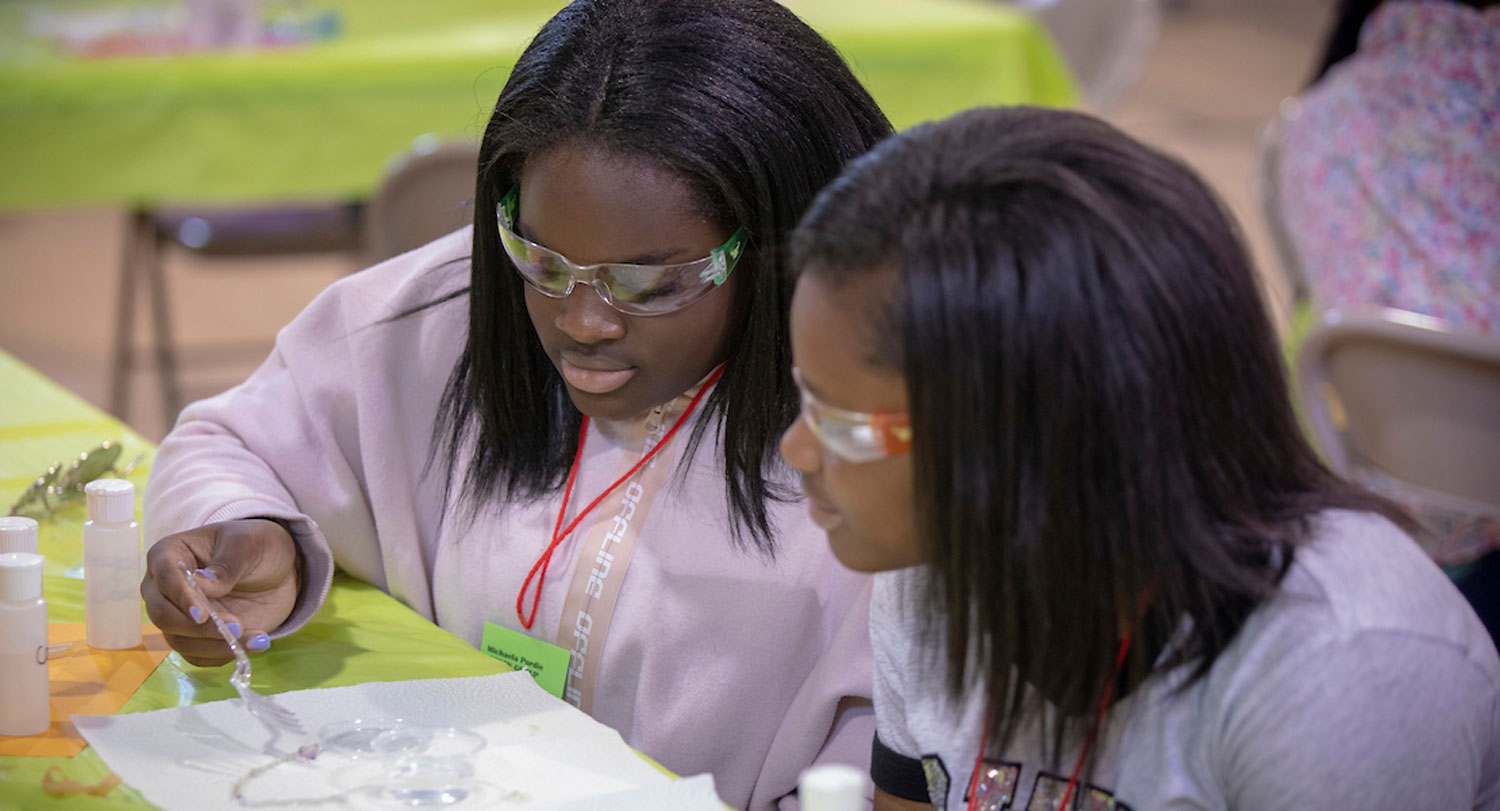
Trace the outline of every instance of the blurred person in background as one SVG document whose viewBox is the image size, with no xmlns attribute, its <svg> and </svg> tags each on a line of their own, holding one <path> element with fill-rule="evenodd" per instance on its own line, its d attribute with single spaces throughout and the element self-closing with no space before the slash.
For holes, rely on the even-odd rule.
<svg viewBox="0 0 1500 811">
<path fill-rule="evenodd" d="M 1314 309 L 1358 313 L 1390 308 L 1437 318 L 1446 330 L 1500 337 L 1500 3 L 1495 0 L 1345 0 L 1330 40 L 1321 76 L 1300 98 L 1300 113 L 1286 120 L 1279 181 L 1284 219 L 1305 270 Z M 1369 482 L 1419 515 L 1430 530 L 1423 541 L 1434 558 L 1448 568 L 1494 634 L 1500 630 L 1500 550 L 1500 519 L 1453 509 L 1437 494 L 1415 491 L 1396 482 Z"/>
<path fill-rule="evenodd" d="M 1349 19 L 1335 29 L 1342 33 L 1362 22 L 1358 50 L 1341 58 L 1340 32 L 1330 46 L 1328 71 L 1301 97 L 1300 113 L 1287 122 L 1280 180 L 1285 216 L 1310 281 L 1314 306 L 1351 312 L 1390 307 L 1440 318 L 1451 330 L 1500 335 L 1500 198 L 1500 36 L 1500 0 L 1388 0 L 1372 9 L 1370 2 L 1349 3 Z"/>
</svg>

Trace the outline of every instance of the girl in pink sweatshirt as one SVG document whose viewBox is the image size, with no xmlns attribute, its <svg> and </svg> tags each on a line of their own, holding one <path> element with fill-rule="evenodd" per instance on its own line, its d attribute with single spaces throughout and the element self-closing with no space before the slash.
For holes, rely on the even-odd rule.
<svg viewBox="0 0 1500 811">
<path fill-rule="evenodd" d="M 818 189 L 890 131 L 887 121 L 832 48 L 774 0 L 579 0 L 548 22 L 516 63 L 483 136 L 473 226 L 334 284 L 279 334 L 274 352 L 247 382 L 188 408 L 161 447 L 147 491 L 146 520 L 154 545 L 143 590 L 151 617 L 193 663 L 221 663 L 228 654 L 174 575 L 177 559 L 210 572 L 206 588 L 253 650 L 297 629 L 319 609 L 335 567 L 378 586 L 441 626 L 488 650 L 523 635 L 560 646 L 568 661 L 563 697 L 622 733 L 626 741 L 678 773 L 713 772 L 721 796 L 736 807 L 771 808 L 792 792 L 799 771 L 819 760 L 865 764 L 872 730 L 867 579 L 840 568 L 793 500 L 795 484 L 775 457 L 776 439 L 797 413 L 785 320 L 791 289 L 782 242 Z"/>
</svg>

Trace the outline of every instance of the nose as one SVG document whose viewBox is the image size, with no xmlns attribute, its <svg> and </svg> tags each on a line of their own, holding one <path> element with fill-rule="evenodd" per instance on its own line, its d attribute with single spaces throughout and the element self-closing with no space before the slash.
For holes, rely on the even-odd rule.
<svg viewBox="0 0 1500 811">
<path fill-rule="evenodd" d="M 578 344 L 589 345 L 623 338 L 625 334 L 625 316 L 608 305 L 597 290 L 587 283 L 577 283 L 570 295 L 561 300 L 554 322 L 557 328 Z"/>
<path fill-rule="evenodd" d="M 780 441 L 780 452 L 784 460 L 793 467 L 805 474 L 817 473 L 822 467 L 822 449 L 820 441 L 813 434 L 800 412 L 798 418 L 786 429 Z"/>
</svg>

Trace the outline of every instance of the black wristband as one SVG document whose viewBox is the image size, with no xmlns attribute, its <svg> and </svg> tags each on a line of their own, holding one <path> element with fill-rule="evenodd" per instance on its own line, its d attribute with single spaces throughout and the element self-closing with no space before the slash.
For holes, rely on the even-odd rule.
<svg viewBox="0 0 1500 811">
<path fill-rule="evenodd" d="M 900 754 L 883 743 L 877 734 L 873 740 L 871 763 L 871 775 L 873 783 L 882 791 L 901 799 L 924 803 L 931 803 L 925 771 L 921 760 Z"/>
</svg>

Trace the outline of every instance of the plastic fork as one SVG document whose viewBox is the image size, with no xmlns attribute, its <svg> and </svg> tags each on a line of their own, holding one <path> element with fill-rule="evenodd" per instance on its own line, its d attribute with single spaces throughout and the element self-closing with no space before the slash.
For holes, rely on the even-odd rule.
<svg viewBox="0 0 1500 811">
<path fill-rule="evenodd" d="M 236 637 L 228 628 L 196 582 L 193 571 L 182 561 L 178 561 L 177 566 L 184 574 L 191 589 L 203 599 L 203 604 L 213 624 L 229 646 L 237 664 L 229 680 L 251 713 L 274 733 L 286 732 L 305 738 L 307 734 L 295 714 L 276 703 L 269 697 L 256 692 L 251 686 L 252 667 L 250 659 Z"/>
</svg>

